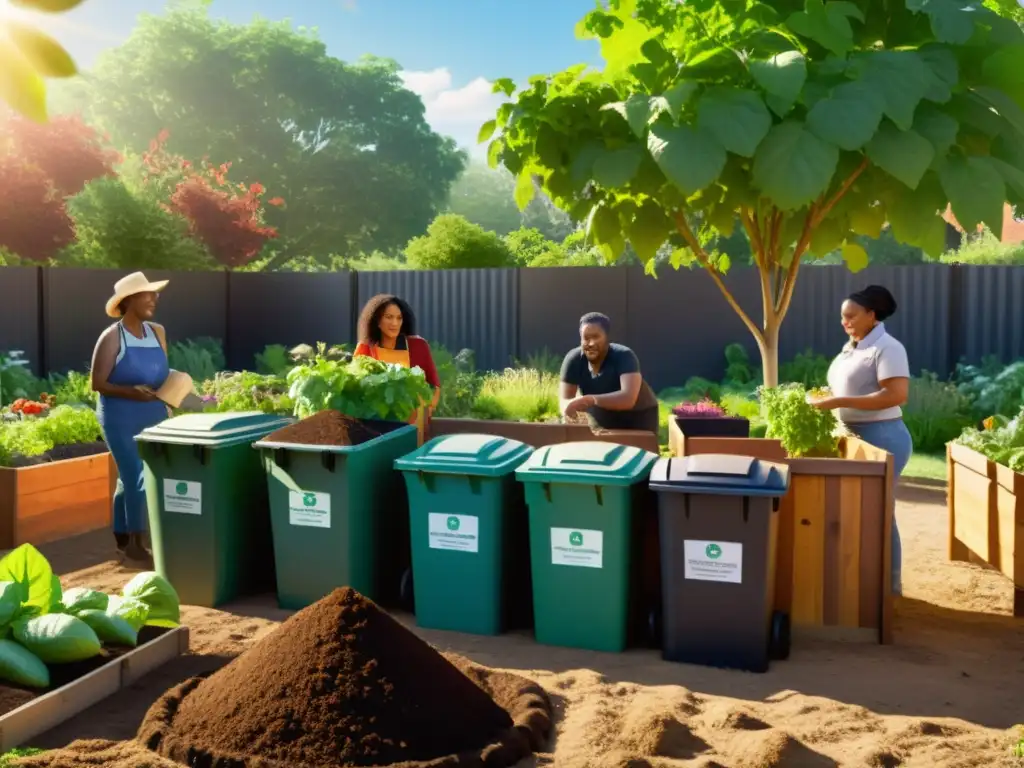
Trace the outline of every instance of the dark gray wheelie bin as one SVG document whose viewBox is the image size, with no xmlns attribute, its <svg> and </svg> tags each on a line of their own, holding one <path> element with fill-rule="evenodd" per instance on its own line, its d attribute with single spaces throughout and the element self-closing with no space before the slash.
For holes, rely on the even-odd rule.
<svg viewBox="0 0 1024 768">
<path fill-rule="evenodd" d="M 662 582 L 662 608 L 660 620 L 662 644 L 662 655 L 665 660 L 766 673 L 770 659 L 788 658 L 790 636 L 788 615 L 774 610 L 776 553 L 779 503 L 789 488 L 790 467 L 745 456 L 706 454 L 660 459 L 650 473 L 649 484 L 658 497 Z"/>
</svg>

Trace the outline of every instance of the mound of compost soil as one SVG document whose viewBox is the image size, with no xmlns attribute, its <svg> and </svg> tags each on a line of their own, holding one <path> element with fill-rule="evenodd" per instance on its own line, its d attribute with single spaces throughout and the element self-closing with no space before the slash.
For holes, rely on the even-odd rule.
<svg viewBox="0 0 1024 768">
<path fill-rule="evenodd" d="M 264 441 L 319 446 L 354 446 L 359 445 L 379 436 L 381 432 L 374 429 L 362 421 L 342 414 L 334 410 L 326 410 L 313 415 L 296 423 L 280 429 L 267 436 Z"/>
<path fill-rule="evenodd" d="M 354 590 L 343 587 L 291 617 L 271 634 L 207 679 L 194 678 L 168 691 L 151 707 L 138 731 L 138 740 L 153 752 L 196 768 L 285 768 L 351 766 L 509 767 L 530 754 L 550 727 L 550 706 L 540 688 L 520 694 L 516 720 L 474 679 Z"/>
</svg>

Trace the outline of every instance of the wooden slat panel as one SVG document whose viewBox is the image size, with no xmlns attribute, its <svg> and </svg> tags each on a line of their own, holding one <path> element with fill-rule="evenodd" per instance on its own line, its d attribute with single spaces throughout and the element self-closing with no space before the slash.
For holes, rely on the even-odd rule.
<svg viewBox="0 0 1024 768">
<path fill-rule="evenodd" d="M 947 444 L 947 499 L 948 557 L 950 561 L 968 562 L 970 558 L 970 553 L 966 546 L 955 537 L 957 512 L 956 495 L 956 463 L 953 457 L 953 444 Z"/>
<path fill-rule="evenodd" d="M 20 499 L 14 537 L 14 546 L 23 543 L 42 544 L 110 526 L 112 513 L 108 482 L 104 477 L 81 485 L 76 493 L 72 495 L 72 489 L 60 489 Z"/>
<path fill-rule="evenodd" d="M 691 437 L 684 440 L 684 454 L 694 455 L 703 454 L 720 454 L 748 456 L 768 461 L 783 462 L 788 463 L 794 461 L 789 459 L 778 440 L 761 438 L 730 438 L 708 437 Z"/>
<path fill-rule="evenodd" d="M 984 456 L 969 448 L 952 442 L 948 447 L 950 457 L 956 463 L 962 465 L 979 474 L 985 476 L 989 475 L 991 462 Z"/>
<path fill-rule="evenodd" d="M 17 474 L 18 492 L 20 496 L 24 496 L 61 487 L 72 486 L 101 476 L 106 480 L 109 476 L 109 454 L 98 455 L 85 457 L 18 469 L 0 469 L 0 472 L 12 472 Z"/>
<path fill-rule="evenodd" d="M 860 627 L 860 559 L 862 503 L 862 482 L 859 478 L 845 477 L 840 479 L 841 485 L 839 575 L 839 624 L 845 627 Z"/>
<path fill-rule="evenodd" d="M 886 549 L 883 542 L 885 491 L 883 479 L 874 478 L 864 478 L 861 485 L 860 576 L 860 626 L 879 628 L 882 599 L 882 558 Z"/>
<path fill-rule="evenodd" d="M 996 495 L 996 528 L 997 545 L 994 550 L 991 565 L 1000 571 L 1019 586 L 1023 586 L 1024 569 L 1019 566 L 1024 559 L 1024 520 L 1024 497 L 1017 496 L 1003 487 L 998 485 Z"/>
<path fill-rule="evenodd" d="M 825 479 L 825 501 L 824 514 L 825 520 L 823 569 L 823 623 L 827 626 L 839 625 L 841 550 L 841 482 L 849 479 L 830 476 Z"/>
<path fill-rule="evenodd" d="M 879 631 L 878 637 L 881 644 L 892 644 L 894 627 L 893 618 L 893 610 L 892 577 L 893 573 L 892 554 L 892 530 L 895 523 L 895 486 L 896 482 L 894 457 L 890 454 L 885 454 L 885 473 L 883 481 L 883 494 L 884 502 L 882 508 L 883 519 L 882 523 L 883 539 L 881 586 L 878 598 L 880 604 Z"/>
<path fill-rule="evenodd" d="M 788 614 L 792 614 L 794 569 L 794 510 L 793 495 L 792 490 L 782 499 L 780 504 L 777 537 L 776 581 L 775 592 L 775 609 Z"/>
<path fill-rule="evenodd" d="M 824 564 L 825 550 L 825 478 L 816 476 L 798 476 L 793 478 L 794 514 L 795 522 L 794 531 L 792 623 L 820 625 L 823 619 Z"/>
<path fill-rule="evenodd" d="M 971 551 L 986 562 L 990 561 L 990 540 L 995 534 L 990 525 L 991 501 L 994 486 L 993 481 L 964 465 L 956 463 L 954 467 L 955 486 L 954 498 L 955 514 L 953 536 Z"/>
</svg>

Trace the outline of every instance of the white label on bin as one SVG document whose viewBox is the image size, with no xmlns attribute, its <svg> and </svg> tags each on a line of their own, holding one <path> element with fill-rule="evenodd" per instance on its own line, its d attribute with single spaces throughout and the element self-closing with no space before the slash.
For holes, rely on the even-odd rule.
<svg viewBox="0 0 1024 768">
<path fill-rule="evenodd" d="M 428 520 L 429 548 L 474 553 L 479 553 L 479 518 L 475 516 L 438 513 L 429 513 Z"/>
<path fill-rule="evenodd" d="M 551 540 L 552 564 L 571 566 L 595 568 L 603 568 L 603 532 L 598 530 L 563 528 L 551 528 Z"/>
<path fill-rule="evenodd" d="M 197 515 L 201 515 L 202 509 L 202 483 L 170 479 L 163 479 L 164 510 L 168 513 L 177 513 Z"/>
<path fill-rule="evenodd" d="M 331 528 L 331 501 L 329 493 L 320 493 L 304 491 L 289 491 L 289 524 L 295 526 L 325 528 Z"/>
<path fill-rule="evenodd" d="M 742 583 L 742 562 L 743 544 L 734 542 L 691 540 L 684 540 L 684 556 L 685 560 L 684 579 L 733 583 L 738 584 Z"/>
</svg>

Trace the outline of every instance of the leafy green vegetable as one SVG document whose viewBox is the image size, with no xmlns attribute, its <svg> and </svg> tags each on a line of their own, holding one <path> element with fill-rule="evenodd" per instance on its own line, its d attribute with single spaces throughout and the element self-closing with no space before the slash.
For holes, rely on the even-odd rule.
<svg viewBox="0 0 1024 768">
<path fill-rule="evenodd" d="M 62 602 L 66 612 L 70 614 L 75 615 L 84 610 L 95 609 L 102 611 L 106 611 L 110 597 L 104 593 L 88 588 L 78 587 L 67 590 L 64 594 Z"/>
<path fill-rule="evenodd" d="M 14 626 L 14 637 L 23 646 L 47 664 L 69 663 L 88 659 L 101 654 L 101 643 L 95 632 L 84 621 L 66 614 L 49 614 L 18 622 Z"/>
<path fill-rule="evenodd" d="M 166 579 L 155 572 L 143 572 L 136 575 L 124 588 L 123 596 L 134 598 L 148 605 L 150 610 L 145 623 L 152 626 L 175 627 L 180 623 L 180 603 L 178 595 L 172 585 Z"/>
<path fill-rule="evenodd" d="M 126 620 L 117 616 L 108 614 L 103 609 L 83 609 L 76 615 L 91 628 L 102 642 L 131 647 L 136 647 L 138 638 L 138 631 Z"/>
<path fill-rule="evenodd" d="M 837 423 L 832 411 L 818 409 L 806 401 L 808 391 L 802 384 L 790 383 L 774 388 L 762 388 L 759 392 L 767 425 L 766 437 L 780 440 L 782 446 L 791 457 L 811 456 L 834 457 L 838 451 Z"/>
<path fill-rule="evenodd" d="M 971 428 L 965 430 L 956 442 L 980 453 L 998 464 L 1005 466 L 1014 471 L 1024 473 L 1024 407 L 1015 418 L 1008 420 L 995 418 L 987 422 L 990 426 L 982 430 Z"/>
<path fill-rule="evenodd" d="M 0 626 L 5 626 L 15 618 L 21 605 L 22 591 L 21 587 L 17 582 L 11 581 L 4 581 L 0 583 Z"/>
<path fill-rule="evenodd" d="M 90 408 L 59 405 L 44 417 L 26 419 L 4 424 L 0 430 L 0 466 L 9 466 L 15 457 L 29 457 L 41 455 L 58 446 L 96 442 L 101 439 L 101 431 L 96 413 Z"/>
<path fill-rule="evenodd" d="M 355 418 L 401 421 L 407 422 L 419 406 L 431 399 L 432 391 L 422 370 L 381 362 L 365 356 L 360 356 L 347 363 L 327 359 L 324 355 L 324 345 L 320 344 L 320 351 L 311 362 L 294 368 L 288 373 L 289 395 L 295 402 L 295 415 L 301 419 L 324 410 L 333 409 Z"/>
<path fill-rule="evenodd" d="M 19 685 L 36 688 L 47 688 L 51 682 L 48 668 L 38 657 L 18 643 L 7 639 L 0 639 L 0 679 Z"/>
<path fill-rule="evenodd" d="M 110 596 L 106 611 L 108 615 L 124 619 L 137 632 L 145 625 L 150 612 L 149 605 L 133 597 Z"/>
<path fill-rule="evenodd" d="M 54 576 L 51 567 L 46 558 L 32 545 L 26 543 L 11 551 L 0 560 L 0 581 L 14 581 L 21 586 L 21 603 L 36 607 L 42 612 L 49 611 L 53 602 Z"/>
</svg>

